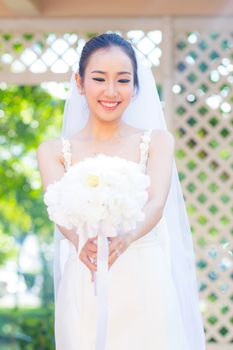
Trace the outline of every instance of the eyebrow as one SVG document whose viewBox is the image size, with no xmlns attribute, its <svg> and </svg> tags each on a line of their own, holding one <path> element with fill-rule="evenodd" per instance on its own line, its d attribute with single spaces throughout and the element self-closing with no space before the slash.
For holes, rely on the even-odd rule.
<svg viewBox="0 0 233 350">
<path fill-rule="evenodd" d="M 104 74 L 108 73 L 100 70 L 95 70 L 90 73 L 96 73 Z M 127 74 L 131 75 L 131 73 L 127 71 L 122 71 L 118 72 L 119 75 L 123 74 Z"/>
</svg>

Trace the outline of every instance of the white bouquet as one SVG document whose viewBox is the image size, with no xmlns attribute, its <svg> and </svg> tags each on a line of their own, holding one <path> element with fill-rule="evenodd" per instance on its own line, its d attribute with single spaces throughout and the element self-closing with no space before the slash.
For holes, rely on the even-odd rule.
<svg viewBox="0 0 233 350">
<path fill-rule="evenodd" d="M 89 237 L 97 236 L 98 240 L 97 259 L 97 272 L 95 278 L 95 294 L 98 298 L 97 302 L 98 322 L 97 327 L 96 350 L 102 350 L 106 341 L 107 319 L 107 286 L 108 260 L 109 250 L 107 236 L 114 236 L 125 233 L 136 228 L 137 221 L 144 221 L 145 215 L 142 209 L 149 198 L 146 189 L 150 184 L 150 180 L 149 176 L 143 173 L 140 164 L 115 156 L 106 156 L 100 153 L 96 158 L 88 157 L 83 161 L 71 166 L 61 179 L 48 186 L 44 196 L 44 200 L 47 206 L 49 218 L 57 224 L 70 229 L 74 228 L 80 237 L 79 242 L 84 242 Z"/>
<path fill-rule="evenodd" d="M 44 198 L 49 216 L 52 221 L 68 229 L 75 228 L 76 232 L 84 238 L 93 237 L 99 233 L 100 225 L 108 236 L 114 236 L 125 233 L 135 228 L 137 221 L 144 221 L 144 213 L 142 210 L 148 198 L 148 194 L 146 189 L 150 184 L 149 176 L 143 173 L 138 163 L 118 157 L 111 157 L 100 154 L 96 157 L 89 157 L 84 160 L 70 167 L 69 169 L 60 180 L 48 186 Z"/>
</svg>

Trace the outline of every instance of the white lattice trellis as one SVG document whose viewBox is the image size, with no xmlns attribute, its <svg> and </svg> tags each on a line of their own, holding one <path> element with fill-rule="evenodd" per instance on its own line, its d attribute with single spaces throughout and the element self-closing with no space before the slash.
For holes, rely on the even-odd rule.
<svg viewBox="0 0 233 350">
<path fill-rule="evenodd" d="M 233 65 L 233 32 L 228 28 L 221 29 L 201 28 L 196 24 L 189 27 L 189 29 L 177 28 L 175 32 L 174 49 L 175 54 L 174 67 L 174 81 L 173 90 L 175 94 L 174 103 L 174 131 L 177 137 L 177 151 L 178 165 L 183 188 L 192 225 L 198 259 L 197 264 L 201 271 L 200 275 L 200 295 L 207 301 L 204 313 L 206 318 L 205 325 L 207 336 L 209 342 L 225 344 L 233 342 L 232 331 L 232 236 L 233 232 L 232 221 L 232 191 L 233 187 L 232 176 L 232 153 L 233 141 L 232 137 Z"/>
</svg>

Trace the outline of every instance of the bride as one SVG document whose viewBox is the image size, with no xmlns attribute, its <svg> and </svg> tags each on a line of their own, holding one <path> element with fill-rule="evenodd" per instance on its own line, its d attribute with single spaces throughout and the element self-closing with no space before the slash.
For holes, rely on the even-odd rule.
<svg viewBox="0 0 233 350">
<path fill-rule="evenodd" d="M 148 192 L 148 201 L 144 208 L 145 220 L 133 231 L 125 235 L 109 238 L 108 278 L 108 318 L 107 329 L 98 326 L 97 299 L 93 292 L 94 273 L 97 269 L 96 261 L 98 246 L 95 237 L 82 242 L 74 230 L 69 230 L 61 226 L 56 226 L 55 233 L 54 270 L 55 298 L 55 341 L 57 350 L 204 350 L 205 346 L 203 325 L 199 309 L 194 255 L 190 228 L 179 182 L 174 157 L 175 140 L 167 129 L 151 70 L 145 64 L 142 57 L 130 43 L 119 35 L 112 33 L 104 33 L 93 38 L 86 43 L 82 51 L 79 63 L 79 70 L 72 76 L 69 95 L 67 99 L 64 113 L 62 134 L 61 138 L 45 141 L 38 146 L 37 157 L 44 192 L 51 183 L 59 180 L 70 167 L 88 157 L 92 157 L 101 153 L 110 156 L 118 156 L 140 164 L 142 171 L 149 175 L 151 182 Z"/>
</svg>

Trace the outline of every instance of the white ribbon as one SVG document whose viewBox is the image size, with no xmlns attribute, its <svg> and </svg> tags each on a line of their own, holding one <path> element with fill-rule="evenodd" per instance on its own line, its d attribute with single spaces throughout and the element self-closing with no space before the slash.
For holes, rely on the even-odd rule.
<svg viewBox="0 0 233 350">
<path fill-rule="evenodd" d="M 97 246 L 98 247 L 97 252 L 97 270 L 94 275 L 95 291 L 95 296 L 97 296 L 97 324 L 96 341 L 95 350 L 105 350 L 107 331 L 107 324 L 108 316 L 107 312 L 108 298 L 108 261 L 109 249 L 107 236 L 106 236 L 103 231 L 98 233 Z"/>
</svg>

